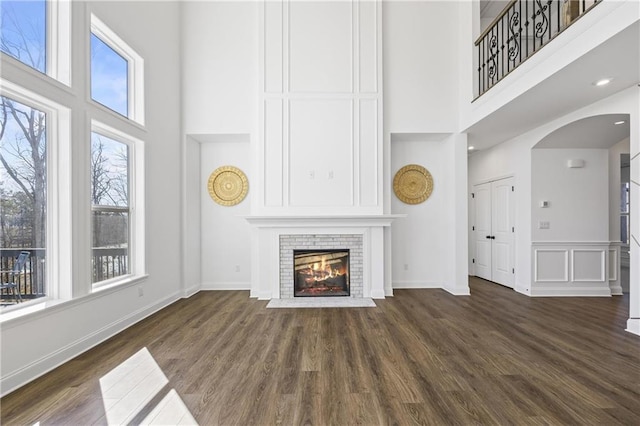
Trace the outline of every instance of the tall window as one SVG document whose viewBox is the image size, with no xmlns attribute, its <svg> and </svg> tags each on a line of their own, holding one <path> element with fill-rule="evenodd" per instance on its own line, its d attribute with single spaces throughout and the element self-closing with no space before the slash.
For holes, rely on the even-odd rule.
<svg viewBox="0 0 640 426">
<path fill-rule="evenodd" d="M 130 273 L 129 262 L 130 221 L 129 182 L 129 146 L 125 143 L 113 139 L 97 132 L 92 132 L 91 139 L 91 190 L 92 212 L 92 249 L 93 283 L 99 282 L 124 275 Z"/>
<path fill-rule="evenodd" d="M 24 269 L 16 279 L 19 293 L 25 298 L 38 298 L 46 295 L 46 274 L 45 270 L 47 222 L 47 120 L 45 112 L 0 95 L 0 226 L 1 268 L 4 272 L 13 268 L 13 263 L 19 252 L 25 250 L 30 252 L 30 257 Z M 4 273 L 2 277 L 3 282 L 7 282 L 9 277 Z"/>
<path fill-rule="evenodd" d="M 43 73 L 47 72 L 46 67 L 47 63 L 46 52 L 47 38 L 46 40 L 47 5 L 45 0 L 34 0 L 28 1 L 22 0 L 14 1 L 1 0 L 0 5 L 0 50 L 29 66 Z"/>
<path fill-rule="evenodd" d="M 144 60 L 129 45 L 92 13 L 91 22 L 91 97 L 95 101 L 123 116 L 144 126 Z"/>
<path fill-rule="evenodd" d="M 128 61 L 92 32 L 91 37 L 91 95 L 92 99 L 122 115 L 128 118 Z"/>
</svg>

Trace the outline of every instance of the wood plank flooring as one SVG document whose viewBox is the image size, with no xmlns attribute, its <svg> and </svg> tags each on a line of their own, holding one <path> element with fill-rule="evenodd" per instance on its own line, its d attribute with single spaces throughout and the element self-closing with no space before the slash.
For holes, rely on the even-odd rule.
<svg viewBox="0 0 640 426">
<path fill-rule="evenodd" d="M 502 286 L 471 278 L 471 297 L 455 297 L 441 290 L 397 290 L 393 298 L 377 301 L 378 308 L 304 309 L 265 309 L 266 302 L 249 299 L 247 291 L 205 292 L 177 302 L 68 363 L 0 400 L 2 425 L 108 424 L 110 402 L 105 400 L 100 381 L 145 347 L 167 380 L 127 424 L 143 423 L 165 394 L 176 393 L 200 425 L 329 425 L 490 424 L 640 425 L 640 338 L 624 331 L 628 310 L 628 298 L 528 298 Z"/>
</svg>

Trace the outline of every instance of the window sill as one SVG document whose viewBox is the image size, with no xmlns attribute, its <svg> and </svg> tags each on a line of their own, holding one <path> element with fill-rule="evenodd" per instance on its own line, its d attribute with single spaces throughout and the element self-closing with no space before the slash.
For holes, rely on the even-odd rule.
<svg viewBox="0 0 640 426">
<path fill-rule="evenodd" d="M 84 304 L 133 286 L 141 282 L 146 281 L 149 275 L 145 275 L 131 276 L 93 290 L 93 292 L 87 295 L 72 299 L 50 299 L 37 300 L 6 308 L 0 314 L 0 325 L 5 329 L 39 319 L 60 311 Z"/>
</svg>

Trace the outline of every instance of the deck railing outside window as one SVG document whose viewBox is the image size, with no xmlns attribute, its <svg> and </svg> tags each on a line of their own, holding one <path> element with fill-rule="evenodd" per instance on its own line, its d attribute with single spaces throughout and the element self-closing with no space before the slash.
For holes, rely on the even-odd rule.
<svg viewBox="0 0 640 426">
<path fill-rule="evenodd" d="M 39 248 L 30 248 L 8 249 L 2 248 L 0 252 L 0 266 L 2 271 L 7 271 L 12 269 L 16 258 L 21 251 L 29 251 L 30 255 L 22 271 L 16 278 L 17 289 L 23 299 L 28 300 L 43 297 L 47 294 L 44 285 L 44 278 L 46 271 L 46 262 L 45 249 Z M 93 248 L 92 253 L 92 273 L 94 282 L 117 277 L 129 273 L 128 264 L 128 248 Z M 0 306 L 16 303 L 16 299 L 9 291 L 3 290 L 0 294 Z M 7 282 L 10 278 L 9 272 L 2 272 L 0 276 L 3 282 Z"/>
<path fill-rule="evenodd" d="M 499 81 L 559 34 L 581 16 L 602 0 L 513 0 L 506 7 L 487 28 L 475 42 L 477 48 L 478 62 L 477 72 L 478 96 L 483 94 Z"/>
</svg>

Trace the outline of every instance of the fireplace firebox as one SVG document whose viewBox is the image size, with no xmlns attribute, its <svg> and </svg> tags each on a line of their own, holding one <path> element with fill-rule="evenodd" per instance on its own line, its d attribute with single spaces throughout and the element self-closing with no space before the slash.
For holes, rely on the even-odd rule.
<svg viewBox="0 0 640 426">
<path fill-rule="evenodd" d="M 349 270 L 349 249 L 341 249 L 321 250 L 317 249 L 315 250 L 294 250 L 294 296 L 299 297 L 330 296 L 350 296 Z"/>
</svg>

